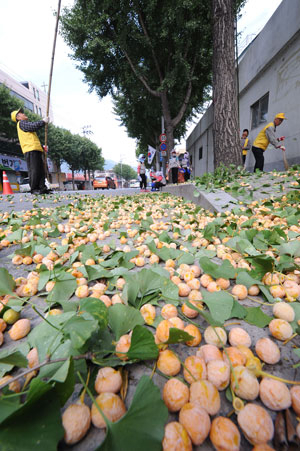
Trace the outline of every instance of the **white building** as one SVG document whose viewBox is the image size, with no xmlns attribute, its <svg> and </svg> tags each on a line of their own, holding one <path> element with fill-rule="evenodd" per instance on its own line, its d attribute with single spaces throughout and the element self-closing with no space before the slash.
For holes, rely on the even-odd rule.
<svg viewBox="0 0 300 451">
<path fill-rule="evenodd" d="M 37 114 L 41 117 L 46 116 L 47 98 L 47 93 L 30 81 L 26 81 L 22 82 L 17 81 L 11 76 L 0 69 L 0 83 L 5 85 L 10 91 L 11 95 L 17 97 L 23 101 L 25 108 Z M 53 116 L 51 106 L 50 107 L 50 118 L 53 122 Z"/>
<path fill-rule="evenodd" d="M 238 73 L 239 85 L 240 130 L 249 129 L 252 142 L 263 127 L 274 119 L 275 114 L 283 111 L 288 119 L 281 124 L 276 136 L 285 136 L 286 156 L 290 164 L 300 163 L 300 125 L 299 121 L 300 113 L 300 0 L 283 0 L 264 28 L 239 57 Z M 187 139 L 187 148 L 192 158 L 192 164 L 195 177 L 214 170 L 212 124 L 213 126 L 213 105 L 211 105 Z M 264 170 L 284 169 L 281 150 L 276 150 L 271 144 L 265 153 L 265 161 Z M 246 166 L 248 170 L 252 171 L 254 167 L 254 156 L 249 150 L 246 161 Z"/>
</svg>

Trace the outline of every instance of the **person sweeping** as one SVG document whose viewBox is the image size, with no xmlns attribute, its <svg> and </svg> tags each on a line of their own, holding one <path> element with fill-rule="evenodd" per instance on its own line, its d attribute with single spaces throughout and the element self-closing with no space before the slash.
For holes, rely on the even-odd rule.
<svg viewBox="0 0 300 451">
<path fill-rule="evenodd" d="M 286 148 L 282 145 L 278 144 L 279 142 L 284 140 L 285 137 L 276 138 L 275 133 L 277 128 L 286 118 L 284 113 L 278 113 L 275 117 L 273 122 L 268 123 L 259 133 L 253 143 L 252 152 L 255 158 L 254 173 L 258 169 L 263 172 L 264 164 L 264 152 L 267 148 L 270 143 L 276 148 L 280 148 L 284 152 Z"/>
<path fill-rule="evenodd" d="M 11 119 L 17 123 L 17 131 L 20 144 L 23 153 L 27 164 L 28 170 L 30 188 L 32 194 L 46 194 L 50 193 L 45 184 L 45 170 L 43 158 L 43 149 L 39 139 L 36 133 L 36 131 L 45 126 L 45 124 L 49 122 L 49 117 L 44 117 L 42 121 L 29 122 L 27 117 L 22 108 L 21 108 L 11 113 Z"/>
</svg>

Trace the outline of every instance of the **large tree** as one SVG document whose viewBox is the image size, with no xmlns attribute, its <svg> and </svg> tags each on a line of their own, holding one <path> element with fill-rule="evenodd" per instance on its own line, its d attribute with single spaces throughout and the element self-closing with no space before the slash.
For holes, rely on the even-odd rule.
<svg viewBox="0 0 300 451">
<path fill-rule="evenodd" d="M 128 165 L 126 164 L 117 163 L 113 168 L 114 173 L 119 177 L 123 178 L 127 181 L 131 180 L 132 179 L 136 179 L 137 177 L 137 172 Z"/>
<path fill-rule="evenodd" d="M 234 0 L 212 0 L 213 15 L 213 89 L 213 129 L 214 151 L 214 165 L 216 169 L 221 163 L 227 165 L 231 164 L 242 165 L 242 155 L 239 138 L 238 107 L 238 103 L 235 61 L 235 17 L 237 4 L 245 3 Z"/>
<path fill-rule="evenodd" d="M 174 129 L 180 124 L 188 108 L 193 109 L 199 107 L 206 96 L 206 90 L 211 81 L 212 36 L 210 22 L 210 0 L 100 0 L 96 1 L 76 0 L 74 6 L 65 10 L 62 19 L 62 34 L 73 51 L 73 58 L 79 63 L 79 67 L 85 75 L 85 80 L 100 97 L 120 91 L 135 79 L 135 83 L 140 83 L 146 93 L 156 101 L 164 118 L 167 137 L 168 151 L 174 147 Z"/>
</svg>

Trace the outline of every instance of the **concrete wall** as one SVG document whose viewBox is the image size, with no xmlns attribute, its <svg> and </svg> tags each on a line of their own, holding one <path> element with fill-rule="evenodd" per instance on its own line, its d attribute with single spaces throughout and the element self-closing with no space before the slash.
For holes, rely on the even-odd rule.
<svg viewBox="0 0 300 451">
<path fill-rule="evenodd" d="M 203 174 L 207 172 L 212 172 L 214 167 L 213 154 L 213 136 L 212 132 L 213 116 L 213 110 L 212 106 L 210 106 L 203 117 L 197 125 L 189 136 L 187 140 L 186 147 L 189 152 L 192 159 L 193 176 Z M 199 150 L 202 146 L 202 157 L 203 158 L 199 159 Z"/>
<path fill-rule="evenodd" d="M 250 137 L 253 141 L 262 127 L 272 120 L 276 113 L 284 112 L 289 120 L 283 122 L 277 130 L 277 136 L 285 136 L 286 155 L 290 164 L 300 163 L 300 128 L 299 124 L 300 110 L 300 0 L 283 0 L 260 34 L 256 37 L 239 58 L 240 123 L 240 129 L 248 128 L 250 132 Z M 213 162 L 212 123 L 212 105 L 197 125 L 187 140 L 187 148 L 192 156 L 206 134 L 211 135 L 210 143 L 203 158 L 203 163 L 207 160 Z M 267 121 L 256 128 L 251 129 L 251 106 L 267 93 L 269 94 Z M 265 153 L 265 170 L 284 169 L 281 150 L 277 150 L 270 146 Z M 200 175 L 206 172 L 205 164 L 194 164 L 194 175 Z M 253 170 L 254 164 L 254 158 L 251 151 L 247 154 L 246 165 L 247 169 Z"/>
</svg>

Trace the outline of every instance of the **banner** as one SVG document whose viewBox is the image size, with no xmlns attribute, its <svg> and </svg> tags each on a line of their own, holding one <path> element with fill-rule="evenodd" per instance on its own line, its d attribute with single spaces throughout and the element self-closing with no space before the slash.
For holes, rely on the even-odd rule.
<svg viewBox="0 0 300 451">
<path fill-rule="evenodd" d="M 156 149 L 155 149 L 149 145 L 148 146 L 148 164 L 151 164 L 153 160 L 154 156 L 156 152 Z"/>
<path fill-rule="evenodd" d="M 9 167 L 10 168 L 17 172 L 22 171 L 27 171 L 27 165 L 25 161 L 17 157 L 9 156 L 0 154 L 0 164 L 3 166 Z"/>
</svg>

